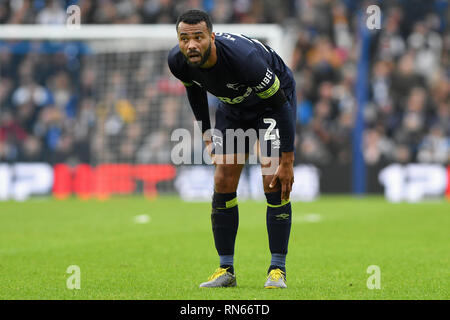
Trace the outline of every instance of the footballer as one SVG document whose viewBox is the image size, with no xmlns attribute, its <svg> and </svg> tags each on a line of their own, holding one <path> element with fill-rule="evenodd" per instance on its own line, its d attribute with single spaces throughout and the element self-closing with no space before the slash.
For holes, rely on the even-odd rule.
<svg viewBox="0 0 450 320">
<path fill-rule="evenodd" d="M 214 242 L 219 256 L 219 268 L 199 287 L 231 287 L 237 284 L 234 269 L 234 251 L 239 219 L 236 191 L 244 164 L 237 161 L 238 153 L 236 147 L 228 148 L 227 139 L 236 139 L 236 135 L 230 136 L 229 129 L 242 130 L 254 129 L 257 133 L 263 130 L 266 134 L 257 136 L 260 144 L 267 144 L 265 161 L 261 161 L 261 168 L 276 163 L 275 169 L 269 174 L 262 174 L 264 192 L 267 200 L 266 221 L 271 257 L 264 288 L 286 288 L 286 258 L 291 227 L 291 204 L 289 198 L 294 180 L 293 168 L 296 109 L 295 81 L 290 70 L 274 50 L 257 40 L 242 35 L 214 32 L 210 18 L 203 10 L 188 10 L 179 16 L 176 25 L 178 44 L 168 54 L 168 64 L 171 71 L 185 86 L 189 102 L 196 120 L 202 124 L 203 138 L 215 165 L 211 219 Z M 211 127 L 207 97 L 207 91 L 220 100 L 215 117 L 215 130 L 221 133 L 219 140 L 214 134 L 210 137 Z M 252 147 L 251 143 L 246 143 L 244 150 L 246 158 Z M 232 161 L 228 161 L 231 154 Z"/>
</svg>

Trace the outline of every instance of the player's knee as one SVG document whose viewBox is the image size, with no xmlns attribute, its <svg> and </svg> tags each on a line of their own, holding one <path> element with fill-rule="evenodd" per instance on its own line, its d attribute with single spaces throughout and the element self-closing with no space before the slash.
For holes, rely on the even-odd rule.
<svg viewBox="0 0 450 320">
<path fill-rule="evenodd" d="M 237 188 L 239 177 L 240 176 L 230 173 L 232 172 L 227 172 L 227 170 L 217 170 L 214 177 L 214 183 L 215 191 L 219 193 L 226 193 L 235 192 Z"/>
<path fill-rule="evenodd" d="M 264 192 L 267 193 L 279 191 L 281 190 L 281 188 L 278 182 L 276 183 L 274 187 L 270 188 L 270 184 L 274 176 L 272 175 L 263 175 L 263 184 Z"/>
</svg>

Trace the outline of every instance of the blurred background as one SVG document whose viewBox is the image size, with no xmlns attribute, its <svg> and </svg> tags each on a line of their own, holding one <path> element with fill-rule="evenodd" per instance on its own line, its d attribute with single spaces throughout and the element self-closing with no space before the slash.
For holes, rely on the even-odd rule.
<svg viewBox="0 0 450 320">
<path fill-rule="evenodd" d="M 294 73 L 297 84 L 296 174 L 302 174 L 299 184 L 299 199 L 314 199 L 319 193 L 354 193 L 358 194 L 390 192 L 390 199 L 403 200 L 403 189 L 411 189 L 406 197 L 414 200 L 418 193 L 422 196 L 434 186 L 434 196 L 442 197 L 448 187 L 450 155 L 450 3 L 446 0 L 423 1 L 291 0 L 272 1 L 264 0 L 102 0 L 98 1 L 30 0 L 0 0 L 0 24 L 5 25 L 66 25 L 68 16 L 66 9 L 72 4 L 80 7 L 81 27 L 95 25 L 170 25 L 173 30 L 172 46 L 177 44 L 174 24 L 178 15 L 188 8 L 200 8 L 210 13 L 214 24 L 275 24 L 288 39 L 284 58 Z M 13 40 L 0 38 L 0 165 L 0 175 L 4 180 L 0 187 L 0 199 L 14 198 L 13 189 L 21 190 L 16 182 L 22 174 L 15 170 L 16 163 L 47 164 L 54 170 L 46 190 L 66 197 L 73 192 L 89 197 L 95 174 L 103 164 L 104 171 L 126 177 L 133 183 L 104 193 L 172 193 L 189 188 L 200 192 L 201 186 L 189 186 L 193 177 L 203 186 L 212 179 L 211 168 L 186 168 L 172 164 L 170 155 L 175 143 L 169 139 L 176 128 L 186 128 L 193 132 L 193 118 L 183 85 L 169 73 L 166 61 L 168 48 L 120 50 L 121 44 L 115 49 L 97 51 L 88 41 Z M 367 17 L 366 8 L 373 3 L 381 8 L 381 29 L 363 31 Z M 218 101 L 210 95 L 209 99 L 212 119 Z M 163 171 L 168 173 L 158 180 L 151 177 Z M 147 173 L 136 174 L 137 166 Z M 251 177 L 246 185 L 253 185 Z"/>
</svg>

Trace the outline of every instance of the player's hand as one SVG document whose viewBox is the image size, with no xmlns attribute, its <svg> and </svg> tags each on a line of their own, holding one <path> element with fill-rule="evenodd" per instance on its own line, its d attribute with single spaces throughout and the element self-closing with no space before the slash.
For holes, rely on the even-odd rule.
<svg viewBox="0 0 450 320">
<path fill-rule="evenodd" d="M 279 180 L 281 187 L 281 200 L 289 200 L 290 194 L 292 190 L 292 186 L 294 182 L 293 157 L 293 153 L 289 153 L 285 156 L 284 154 L 282 155 L 280 164 L 279 164 L 275 173 L 269 185 L 270 188 L 274 188 Z"/>
</svg>

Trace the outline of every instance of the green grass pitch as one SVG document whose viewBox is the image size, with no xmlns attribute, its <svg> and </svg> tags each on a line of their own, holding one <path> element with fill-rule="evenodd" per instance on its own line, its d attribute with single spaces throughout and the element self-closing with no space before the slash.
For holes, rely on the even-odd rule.
<svg viewBox="0 0 450 320">
<path fill-rule="evenodd" d="M 0 299 L 156 299 L 160 300 L 257 299 L 450 299 L 450 204 L 445 200 L 415 204 L 392 204 L 379 197 L 322 196 L 318 201 L 307 203 L 293 202 L 293 221 L 287 263 L 288 288 L 284 290 L 268 290 L 263 288 L 270 259 L 265 222 L 265 202 L 239 202 L 240 224 L 236 242 L 235 265 L 238 286 L 234 288 L 202 289 L 197 287 L 218 267 L 218 258 L 214 247 L 210 221 L 210 203 L 185 203 L 175 197 L 162 197 L 152 201 L 139 197 L 118 197 L 107 201 L 36 199 L 23 202 L 0 202 Z M 69 265 L 77 265 L 80 269 L 81 288 L 70 290 L 65 283 L 72 275 L 66 272 Z M 380 289 L 367 289 L 367 279 L 373 275 L 366 270 L 371 265 L 380 266 Z M 135 216 L 148 215 L 148 223 L 135 223 Z"/>
</svg>

